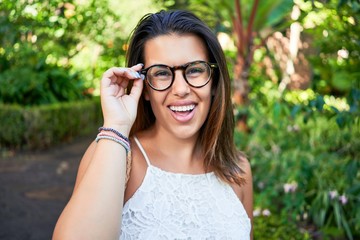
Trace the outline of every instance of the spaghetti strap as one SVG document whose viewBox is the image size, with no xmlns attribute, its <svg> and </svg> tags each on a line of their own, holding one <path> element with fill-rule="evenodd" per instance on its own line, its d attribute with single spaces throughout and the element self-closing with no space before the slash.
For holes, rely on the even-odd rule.
<svg viewBox="0 0 360 240">
<path fill-rule="evenodd" d="M 145 151 L 140 142 L 136 136 L 134 136 L 134 139 L 136 143 L 143 155 L 149 167 L 150 165 L 151 167 L 150 161 Z"/>
</svg>

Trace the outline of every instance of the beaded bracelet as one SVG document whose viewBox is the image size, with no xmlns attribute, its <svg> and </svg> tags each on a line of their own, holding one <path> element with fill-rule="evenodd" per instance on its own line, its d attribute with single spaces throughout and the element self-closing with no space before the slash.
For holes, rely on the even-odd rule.
<svg viewBox="0 0 360 240">
<path fill-rule="evenodd" d="M 123 139 L 128 142 L 129 142 L 129 139 L 118 131 L 112 128 L 100 127 L 98 130 L 99 132 L 104 131 L 109 131 L 114 133 L 119 137 L 122 139 Z"/>
<path fill-rule="evenodd" d="M 97 142 L 101 139 L 106 139 L 114 141 L 118 143 L 123 146 L 126 150 L 126 152 L 127 154 L 130 150 L 130 143 L 129 139 L 122 134 L 118 131 L 112 128 L 109 128 L 101 127 L 98 129 L 99 133 L 96 138 L 96 142 Z"/>
<path fill-rule="evenodd" d="M 130 146 L 128 142 L 127 142 L 123 139 L 114 137 L 107 135 L 100 135 L 100 134 L 96 137 L 95 141 L 97 142 L 102 139 L 106 139 L 114 141 L 118 143 L 124 147 L 126 151 L 127 154 L 130 150 Z"/>
<path fill-rule="evenodd" d="M 125 144 L 130 148 L 130 143 L 128 142 L 124 139 L 120 138 L 115 134 L 111 132 L 101 132 L 96 136 L 98 137 L 105 136 L 112 137 L 118 139 L 118 140 L 123 142 Z"/>
</svg>

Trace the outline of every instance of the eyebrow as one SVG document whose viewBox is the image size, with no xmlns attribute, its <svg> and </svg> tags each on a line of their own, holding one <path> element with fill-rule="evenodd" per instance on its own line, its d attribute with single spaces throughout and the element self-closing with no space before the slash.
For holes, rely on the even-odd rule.
<svg viewBox="0 0 360 240">
<path fill-rule="evenodd" d="M 170 68 L 182 66 L 192 63 L 197 62 L 207 62 L 208 64 L 208 60 L 198 59 L 196 60 L 192 60 L 194 61 L 187 62 L 183 64 L 177 65 L 168 65 L 164 63 L 157 63 L 153 64 L 148 67 L 145 68 L 144 66 L 144 69 L 150 68 L 150 67 L 159 65 L 163 66 L 172 67 Z"/>
</svg>

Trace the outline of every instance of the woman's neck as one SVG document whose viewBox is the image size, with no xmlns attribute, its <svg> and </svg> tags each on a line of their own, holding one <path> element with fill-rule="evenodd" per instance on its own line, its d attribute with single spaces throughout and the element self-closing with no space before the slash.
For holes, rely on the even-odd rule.
<svg viewBox="0 0 360 240">
<path fill-rule="evenodd" d="M 193 173 L 204 173 L 204 160 L 201 153 L 201 149 L 197 142 L 198 135 L 187 138 L 178 138 L 163 129 L 160 129 L 154 126 L 140 134 L 144 137 L 144 146 L 153 164 L 165 170 L 174 172 Z"/>
</svg>

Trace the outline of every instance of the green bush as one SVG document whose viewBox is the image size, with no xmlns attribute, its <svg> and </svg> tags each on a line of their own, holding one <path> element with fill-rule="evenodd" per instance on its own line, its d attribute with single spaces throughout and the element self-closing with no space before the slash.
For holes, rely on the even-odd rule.
<svg viewBox="0 0 360 240">
<path fill-rule="evenodd" d="M 124 31 L 124 25 L 128 26 L 129 19 L 124 20 L 124 24 L 120 23 L 124 10 L 117 14 L 113 11 L 108 0 L 97 0 L 83 1 L 67 0 L 24 1 L 0 0 L 0 103 L 6 104 L 37 105 L 81 100 L 98 85 L 98 80 L 103 72 L 111 66 L 123 65 L 126 47 L 127 35 Z"/>
<path fill-rule="evenodd" d="M 91 99 L 78 102 L 62 103 L 29 107 L 24 107 L 17 105 L 0 105 L 0 148 L 44 148 L 56 143 L 69 140 L 75 137 L 87 134 L 96 131 L 96 128 L 101 124 L 102 118 L 99 99 Z"/>
<path fill-rule="evenodd" d="M 41 61 L 35 66 L 25 65 L 21 67 L 14 67 L 6 70 L 0 74 L 0 103 L 8 104 L 35 105 L 47 104 L 61 102 L 69 102 L 89 98 L 86 93 L 86 89 L 83 83 L 77 74 L 70 74 L 70 68 L 49 65 Z"/>
<path fill-rule="evenodd" d="M 254 227 L 253 233 L 254 235 L 254 239 L 259 240 L 267 240 L 271 239 L 282 240 L 307 240 L 312 239 L 306 231 L 301 229 L 292 221 L 288 222 L 286 218 L 282 218 L 281 216 L 273 214 L 267 215 L 265 211 L 263 210 L 265 214 L 262 214 L 254 217 L 253 223 Z"/>
<path fill-rule="evenodd" d="M 359 37 L 360 25 L 358 23 L 360 19 L 359 9 L 360 7 L 360 2 L 351 0 L 330 0 L 326 1 L 313 1 L 312 5 L 309 0 L 308 2 L 300 5 L 302 12 L 307 14 L 300 20 L 303 27 L 303 35 L 311 39 L 310 45 L 312 49 L 307 56 L 312 68 L 313 76 L 311 84 L 313 89 L 322 94 L 342 95 L 346 94 L 354 87 L 359 87 L 360 73 L 359 69 L 360 59 L 360 50 Z M 314 16 L 318 16 L 321 21 L 314 21 Z"/>
<path fill-rule="evenodd" d="M 271 213 L 281 216 L 280 220 L 285 226 L 302 225 L 313 226 L 317 228 L 308 231 L 313 235 L 319 235 L 325 239 L 336 237 L 338 239 L 358 239 L 360 230 L 360 170 L 359 158 L 360 138 L 358 99 L 350 104 L 350 111 L 331 111 L 332 107 L 325 103 L 326 97 L 318 96 L 299 91 L 298 96 L 310 96 L 309 99 L 302 99 L 303 103 L 294 103 L 294 96 L 287 99 L 283 96 L 277 96 L 268 88 L 263 94 L 258 92 L 256 101 L 253 101 L 248 111 L 250 115 L 249 124 L 252 130 L 250 134 L 236 132 L 236 141 L 239 147 L 247 153 L 251 162 L 253 171 L 255 200 L 255 208 L 266 209 Z M 346 113 L 351 119 L 339 125 L 339 117 Z M 271 228 L 271 221 L 263 220 L 261 224 L 263 229 Z M 281 236 L 286 236 L 285 231 Z"/>
</svg>

